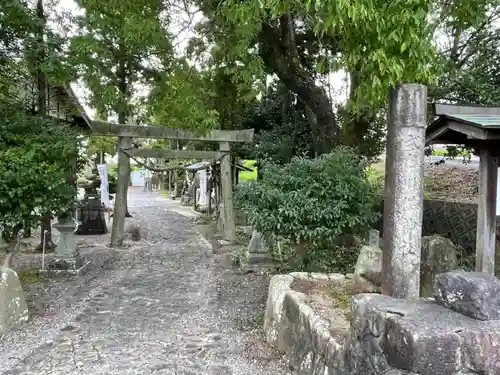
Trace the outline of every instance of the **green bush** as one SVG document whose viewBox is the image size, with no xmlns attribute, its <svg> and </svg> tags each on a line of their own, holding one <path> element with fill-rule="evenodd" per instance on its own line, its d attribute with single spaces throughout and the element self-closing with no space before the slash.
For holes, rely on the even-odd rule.
<svg viewBox="0 0 500 375">
<path fill-rule="evenodd" d="M 250 224 L 257 230 L 267 236 L 280 237 L 292 241 L 295 245 L 296 254 L 302 263 L 316 263 L 313 258 L 323 259 L 327 263 L 332 261 L 332 252 L 338 253 L 335 243 L 338 238 L 343 235 L 365 236 L 373 223 L 379 217 L 380 193 L 378 187 L 370 182 L 367 175 L 367 162 L 349 149 L 341 148 L 331 153 L 314 159 L 295 157 L 290 163 L 282 165 L 267 163 L 262 171 L 262 180 L 243 184 L 236 190 L 235 203 L 246 215 Z M 340 265 L 345 259 L 338 259 L 330 268 Z M 347 257 L 350 263 L 356 258 L 350 252 Z"/>
<path fill-rule="evenodd" d="M 10 241 L 15 239 L 20 229 L 28 223 L 33 227 L 37 226 L 46 214 L 62 215 L 72 208 L 74 200 L 74 190 L 71 178 L 81 166 L 83 161 L 78 151 L 80 144 L 80 138 L 77 130 L 64 123 L 52 119 L 34 115 L 26 111 L 26 107 L 22 103 L 11 100 L 0 99 L 0 177 L 0 225 L 3 229 L 3 238 Z M 72 160 L 76 161 L 76 169 L 73 164 Z"/>
</svg>

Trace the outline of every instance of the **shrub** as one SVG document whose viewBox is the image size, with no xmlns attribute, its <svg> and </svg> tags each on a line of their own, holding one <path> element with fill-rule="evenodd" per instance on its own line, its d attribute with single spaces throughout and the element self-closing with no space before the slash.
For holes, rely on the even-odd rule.
<svg viewBox="0 0 500 375">
<path fill-rule="evenodd" d="M 236 190 L 235 203 L 246 215 L 250 225 L 263 234 L 286 238 L 296 244 L 295 248 L 298 256 L 302 259 L 306 259 L 308 253 L 315 258 L 325 256 L 325 251 L 331 253 L 336 240 L 342 235 L 351 235 L 364 236 L 379 215 L 380 196 L 378 188 L 367 179 L 367 162 L 351 150 L 346 148 L 340 148 L 329 154 L 313 159 L 294 157 L 290 163 L 282 165 L 267 163 L 262 170 L 262 180 L 242 185 Z"/>
<path fill-rule="evenodd" d="M 65 214 L 71 208 L 74 201 L 75 189 L 70 181 L 80 166 L 82 161 L 78 151 L 81 139 L 76 129 L 53 119 L 33 115 L 27 111 L 23 104 L 12 101 L 0 100 L 0 177 L 0 225 L 3 230 L 3 235 L 6 240 L 14 240 L 20 228 L 28 224 L 34 227 L 40 223 L 44 215 L 53 213 L 58 215 Z M 76 161 L 76 167 L 72 164 L 72 160 Z"/>
</svg>

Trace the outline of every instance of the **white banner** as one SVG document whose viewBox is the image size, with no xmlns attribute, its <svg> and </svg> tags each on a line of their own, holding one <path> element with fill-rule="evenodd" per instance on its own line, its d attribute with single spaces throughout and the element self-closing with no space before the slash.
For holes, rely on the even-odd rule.
<svg viewBox="0 0 500 375">
<path fill-rule="evenodd" d="M 98 164 L 97 166 L 101 183 L 100 189 L 101 195 L 101 201 L 107 209 L 110 205 L 109 197 L 108 178 L 107 165 L 105 164 Z"/>
</svg>

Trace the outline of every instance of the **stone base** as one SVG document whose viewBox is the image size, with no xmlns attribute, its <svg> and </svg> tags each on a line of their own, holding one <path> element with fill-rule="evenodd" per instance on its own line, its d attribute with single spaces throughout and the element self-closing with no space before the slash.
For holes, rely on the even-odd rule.
<svg viewBox="0 0 500 375">
<path fill-rule="evenodd" d="M 91 263 L 90 260 L 79 267 L 72 267 L 64 268 L 64 266 L 60 267 L 54 267 L 52 262 L 52 268 L 50 264 L 45 270 L 40 270 L 40 274 L 44 275 L 48 277 L 60 277 L 77 276 L 81 276 L 88 270 Z"/>
<path fill-rule="evenodd" d="M 196 208 L 197 211 L 201 213 L 208 213 L 208 205 L 200 205 L 198 204 Z"/>
<path fill-rule="evenodd" d="M 428 300 L 400 300 L 378 294 L 360 294 L 352 298 L 349 330 L 341 332 L 329 321 L 315 312 L 309 305 L 308 296 L 291 289 L 295 279 L 306 277 L 311 280 L 322 280 L 337 277 L 339 281 L 343 275 L 309 274 L 294 273 L 287 275 L 277 275 L 271 279 L 264 326 L 267 343 L 287 355 L 292 375 L 377 375 L 381 374 L 410 375 L 496 375 L 500 374 L 500 320 L 482 321 L 472 319 Z"/>
<path fill-rule="evenodd" d="M 183 196 L 182 198 L 181 196 L 180 204 L 183 206 L 193 206 L 194 204 L 194 202 L 192 198 L 188 196 Z"/>
</svg>

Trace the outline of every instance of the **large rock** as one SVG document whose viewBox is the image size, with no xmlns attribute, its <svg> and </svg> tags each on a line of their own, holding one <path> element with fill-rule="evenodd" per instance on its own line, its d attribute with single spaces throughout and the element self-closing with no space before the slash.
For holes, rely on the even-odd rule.
<svg viewBox="0 0 500 375">
<path fill-rule="evenodd" d="M 370 234 L 369 244 L 361 246 L 360 252 L 355 267 L 354 274 L 354 278 L 357 283 L 366 283 L 367 281 L 376 286 L 380 286 L 382 282 L 382 251 L 379 245 L 379 232 L 373 229 Z"/>
<path fill-rule="evenodd" d="M 354 297 L 351 325 L 352 336 L 348 342 L 348 347 L 352 348 L 361 345 L 363 351 L 350 350 L 346 352 L 346 368 L 350 369 L 349 374 L 369 375 L 386 374 L 388 366 L 414 374 L 425 375 L 461 375 L 472 374 L 495 375 L 500 374 L 500 321 L 491 321 L 487 322 L 474 320 L 430 301 L 416 300 L 402 300 L 375 294 L 362 294 Z M 362 369 L 368 358 L 371 369 Z"/>
<path fill-rule="evenodd" d="M 450 239 L 435 235 L 432 236 L 427 236 L 422 238 L 421 261 L 421 265 L 420 270 L 421 274 L 420 285 L 420 293 L 421 297 L 432 297 L 434 290 L 434 281 L 437 274 L 458 269 L 457 248 Z"/>
<path fill-rule="evenodd" d="M 354 275 L 357 276 L 362 276 L 366 274 L 373 273 L 380 273 L 382 269 L 382 251 L 380 248 L 369 245 L 365 245 L 361 247 L 359 256 L 355 266 Z"/>
<path fill-rule="evenodd" d="M 10 268 L 6 267 L 0 267 L 0 337 L 11 329 L 15 329 L 24 322 L 28 320 L 28 310 L 21 284 L 16 272 Z"/>
<path fill-rule="evenodd" d="M 453 271 L 440 274 L 436 276 L 434 291 L 434 295 L 437 302 L 451 309 L 469 317 L 480 320 L 500 320 L 500 281 L 496 278 L 485 273 L 458 271 Z"/>
</svg>

